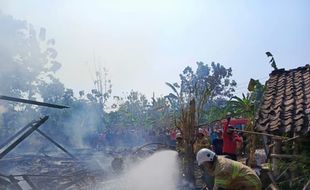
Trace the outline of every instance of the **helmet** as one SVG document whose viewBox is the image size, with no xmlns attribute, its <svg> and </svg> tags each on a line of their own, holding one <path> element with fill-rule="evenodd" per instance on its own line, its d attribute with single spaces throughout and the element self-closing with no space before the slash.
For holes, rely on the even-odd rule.
<svg viewBox="0 0 310 190">
<path fill-rule="evenodd" d="M 182 134 L 181 133 L 177 133 L 176 135 L 176 139 L 181 138 L 182 138 Z"/>
<path fill-rule="evenodd" d="M 198 163 L 198 165 L 200 165 L 204 162 L 207 161 L 205 162 L 209 162 L 213 161 L 216 155 L 216 153 L 206 148 L 202 148 L 204 149 L 199 150 L 196 156 L 196 159 Z"/>
<path fill-rule="evenodd" d="M 199 128 L 198 131 L 198 133 L 204 134 L 204 130 L 201 128 Z"/>
</svg>

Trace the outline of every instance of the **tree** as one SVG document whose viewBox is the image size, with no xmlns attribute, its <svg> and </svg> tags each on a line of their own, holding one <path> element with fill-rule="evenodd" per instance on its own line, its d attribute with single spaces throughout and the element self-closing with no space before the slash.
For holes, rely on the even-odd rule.
<svg viewBox="0 0 310 190">
<path fill-rule="evenodd" d="M 119 109 L 116 111 L 120 113 L 120 117 L 122 120 L 117 122 L 119 126 L 128 127 L 141 127 L 145 126 L 146 127 L 150 127 L 150 119 L 147 114 L 149 109 L 150 105 L 146 97 L 142 94 L 136 91 L 131 91 L 127 97 L 123 100 L 124 102 L 119 105 Z"/>
<path fill-rule="evenodd" d="M 168 101 L 164 97 L 160 97 L 158 98 L 152 97 L 152 102 L 149 109 L 148 108 L 148 113 L 150 120 L 152 126 L 155 127 L 166 128 L 170 128 L 174 126 L 173 114 L 170 109 Z"/>
<path fill-rule="evenodd" d="M 55 43 L 53 39 L 45 41 L 45 30 L 41 29 L 40 35 L 41 37 L 39 41 L 35 30 L 30 24 L 28 27 L 26 22 L 13 19 L 11 16 L 7 16 L 0 13 L 0 24 L 2 28 L 0 32 L 1 43 L 0 48 L 0 64 L 2 69 L 0 71 L 0 81 L 2 81 L 0 89 L 0 93 L 17 97 L 25 97 L 30 99 L 34 98 L 39 91 L 38 87 L 41 85 L 42 81 L 53 80 L 54 78 L 54 73 L 61 67 L 60 63 L 56 61 L 57 53 L 53 47 Z"/>
<path fill-rule="evenodd" d="M 187 144 L 185 151 L 187 161 L 186 172 L 187 179 L 192 182 L 194 178 L 193 163 L 194 163 L 193 150 L 192 146 L 195 139 L 195 130 L 198 123 L 203 121 L 203 116 L 206 110 L 213 104 L 218 104 L 227 98 L 231 97 L 236 85 L 235 81 L 230 79 L 232 75 L 232 71 L 231 68 L 227 69 L 223 66 L 219 64 L 211 63 L 211 67 L 201 62 L 197 62 L 197 69 L 195 73 L 191 67 L 186 67 L 180 75 L 181 82 L 180 84 L 176 83 L 172 84 L 170 83 L 166 83 L 174 92 L 166 96 L 170 103 L 171 107 L 175 109 L 175 114 L 176 125 L 181 131 L 186 144 Z"/>
<path fill-rule="evenodd" d="M 234 96 L 229 102 L 229 105 L 232 112 L 235 117 L 239 117 L 246 118 L 248 121 L 246 130 L 249 131 L 254 131 L 254 118 L 260 104 L 265 87 L 257 80 L 251 79 L 248 86 L 249 93 L 247 93 L 247 95 L 242 94 L 242 98 Z M 248 149 L 249 151 L 249 159 L 248 164 L 250 165 L 254 165 L 255 163 L 255 151 L 257 139 L 255 135 L 249 135 L 248 139 L 249 139 Z"/>
<path fill-rule="evenodd" d="M 17 97 L 32 99 L 48 93 L 42 92 L 53 86 L 52 83 L 57 82 L 56 86 L 63 85 L 55 78 L 54 73 L 60 68 L 61 64 L 56 61 L 57 52 L 54 48 L 55 41 L 52 39 L 46 41 L 46 32 L 44 28 L 41 28 L 39 36 L 31 25 L 24 21 L 17 20 L 10 16 L 5 15 L 0 12 L 0 24 L 1 28 L 0 33 L 0 68 L 0 79 L 1 83 L 0 88 L 0 94 Z M 3 115 L 3 130 L 6 131 L 0 134 L 6 134 L 6 132 L 13 133 L 16 128 L 24 125 L 35 117 L 39 116 L 39 111 L 37 107 L 29 105 L 5 102 L 3 105 L 6 111 Z"/>
<path fill-rule="evenodd" d="M 195 73 L 189 66 L 184 69 L 182 74 L 180 74 L 181 83 L 180 85 L 176 83 L 172 85 L 170 83 L 168 84 L 176 93 L 179 88 L 179 92 L 173 96 L 169 94 L 167 98 L 177 100 L 180 104 L 184 103 L 188 103 L 191 99 L 195 98 L 196 102 L 196 106 L 197 114 L 196 112 L 197 122 L 203 122 L 203 114 L 204 110 L 208 109 L 212 104 L 222 104 L 223 100 L 233 97 L 231 96 L 237 83 L 233 80 L 231 80 L 232 74 L 232 69 L 230 68 L 227 69 L 223 66 L 218 63 L 211 63 L 211 67 L 203 62 L 197 62 L 197 69 Z"/>
<path fill-rule="evenodd" d="M 271 60 L 268 62 L 272 64 L 271 65 L 274 70 L 278 70 L 275 60 L 273 56 L 270 52 L 266 52 L 267 57 L 271 57 Z"/>
</svg>

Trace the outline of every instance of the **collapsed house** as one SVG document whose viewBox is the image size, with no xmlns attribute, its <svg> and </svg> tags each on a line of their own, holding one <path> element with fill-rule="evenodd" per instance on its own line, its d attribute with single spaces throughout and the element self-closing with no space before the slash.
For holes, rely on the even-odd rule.
<svg viewBox="0 0 310 190">
<path fill-rule="evenodd" d="M 29 189 L 35 190 L 40 189 L 54 190 L 57 189 L 99 189 L 95 187 L 97 181 L 101 181 L 105 177 L 106 171 L 102 171 L 102 167 L 97 167 L 96 162 L 87 157 L 78 157 L 71 153 L 66 149 L 41 130 L 39 128 L 48 120 L 49 116 L 44 116 L 29 123 L 18 131 L 12 136 L 7 139 L 0 147 L 0 189 L 20 190 Z M 33 132 L 39 134 L 58 148 L 66 155 L 51 156 L 45 153 L 31 154 L 14 154 L 14 149 L 30 136 Z M 2 100 L 18 102 L 61 109 L 70 108 L 66 106 L 58 105 L 11 97 L 5 96 L 0 96 Z M 92 159 L 96 159 L 93 155 L 89 155 Z"/>
<path fill-rule="evenodd" d="M 17 190 L 69 190 L 74 189 L 87 190 L 98 190 L 112 183 L 118 183 L 115 179 L 125 167 L 126 161 L 132 163 L 141 160 L 157 151 L 159 147 L 163 148 L 161 143 L 152 143 L 146 144 L 133 150 L 126 149 L 121 151 L 117 150 L 104 149 L 99 151 L 91 150 L 77 150 L 73 152 L 69 151 L 42 130 L 40 129 L 48 119 L 48 116 L 42 116 L 41 118 L 32 121 L 23 127 L 12 136 L 7 139 L 0 147 L 0 189 Z M 27 153 L 18 154 L 14 153 L 14 149 L 34 133 L 37 133 L 57 148 L 62 151 L 62 154 L 52 154 L 38 151 L 36 154 L 25 154 Z M 20 102 L 24 103 L 50 107 L 59 109 L 70 108 L 65 106 L 16 98 L 5 96 L 0 96 L 1 100 Z"/>
</svg>

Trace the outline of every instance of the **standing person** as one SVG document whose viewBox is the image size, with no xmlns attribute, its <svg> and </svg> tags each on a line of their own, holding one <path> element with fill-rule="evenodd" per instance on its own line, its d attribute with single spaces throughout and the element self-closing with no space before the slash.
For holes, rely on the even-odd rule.
<svg viewBox="0 0 310 190">
<path fill-rule="evenodd" d="M 219 138 L 218 137 L 218 132 L 212 128 L 211 130 L 210 139 L 212 143 L 215 139 Z"/>
<path fill-rule="evenodd" d="M 196 155 L 199 150 L 203 148 L 210 148 L 210 144 L 209 140 L 205 137 L 203 130 L 204 129 L 199 128 L 198 131 L 195 142 L 194 142 L 193 146 L 194 154 Z"/>
<path fill-rule="evenodd" d="M 212 142 L 212 148 L 214 152 L 218 155 L 222 155 L 223 153 L 223 144 L 222 131 L 220 131 L 222 130 L 218 131 L 218 135 L 217 138 L 215 138 Z"/>
<path fill-rule="evenodd" d="M 178 152 L 179 156 L 184 156 L 185 154 L 185 144 L 181 133 L 177 133 L 176 136 L 176 151 Z"/>
<path fill-rule="evenodd" d="M 233 160 L 237 161 L 237 143 L 242 143 L 242 140 L 236 132 L 233 126 L 229 125 L 230 119 L 231 119 L 230 116 L 227 118 L 227 122 L 225 126 L 224 125 L 223 136 L 223 154 L 226 155 Z"/>
<path fill-rule="evenodd" d="M 200 128 L 199 127 L 196 137 L 196 139 L 193 145 L 193 150 L 195 155 L 196 155 L 198 151 L 204 148 L 210 148 L 210 144 L 209 139 L 206 138 L 204 134 L 204 130 Z M 203 175 L 204 173 L 198 166 L 196 162 L 195 163 L 194 168 L 195 186 L 196 188 L 200 189 L 203 187 L 208 186 L 211 182 L 212 184 L 211 179 L 205 180 L 203 179 L 204 175 Z"/>
<path fill-rule="evenodd" d="M 187 161 L 186 163 L 185 148 L 185 143 L 181 133 L 177 133 L 176 136 L 176 150 L 178 154 L 178 160 L 180 171 L 180 176 L 183 177 L 185 176 L 185 168 Z"/>
<path fill-rule="evenodd" d="M 205 148 L 200 150 L 197 154 L 196 158 L 199 166 L 210 175 L 215 177 L 214 182 L 213 190 L 261 190 L 262 186 L 261 182 L 259 178 L 253 170 L 249 167 L 239 162 L 228 159 L 224 157 L 218 156 L 212 151 Z"/>
</svg>

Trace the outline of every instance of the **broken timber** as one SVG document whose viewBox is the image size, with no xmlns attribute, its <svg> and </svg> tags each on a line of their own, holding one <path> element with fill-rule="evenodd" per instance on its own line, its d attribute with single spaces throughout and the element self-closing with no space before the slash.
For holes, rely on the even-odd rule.
<svg viewBox="0 0 310 190">
<path fill-rule="evenodd" d="M 36 129 L 36 131 L 46 138 L 56 146 L 70 156 L 71 158 L 76 159 L 76 157 L 74 156 L 63 147 L 47 135 L 39 129 Z"/>
<path fill-rule="evenodd" d="M 30 135 L 44 123 L 48 118 L 48 116 L 45 116 L 45 117 L 41 119 L 38 121 L 31 123 L 34 125 L 27 130 L 18 138 L 13 142 L 6 145 L 1 149 L 0 150 L 0 159 L 1 159 L 17 146 L 20 143 Z M 5 150 L 2 150 L 3 149 Z"/>
<path fill-rule="evenodd" d="M 0 146 L 0 160 L 4 155 L 5 157 L 6 151 L 7 153 L 11 150 L 4 151 L 1 154 L 1 149 L 2 149 L 10 144 L 10 142 L 11 142 L 27 130 L 27 129 L 29 130 L 28 131 L 32 129 L 29 129 L 28 129 L 29 127 L 33 128 L 35 124 L 36 124 L 40 121 L 32 121 L 20 130 L 14 135 L 10 138 L 4 143 L 1 145 Z M 51 142 L 60 149 L 72 158 L 74 159 L 78 159 L 74 156 L 68 151 L 58 143 L 55 141 L 50 137 L 38 128 L 33 129 L 36 131 Z M 42 121 L 43 119 L 44 121 L 38 126 L 38 127 L 46 121 L 47 119 L 45 121 L 43 117 Z M 29 135 L 24 138 L 26 138 L 33 132 L 33 130 Z M 21 140 L 21 141 L 16 144 L 17 145 L 24 139 Z M 15 146 L 11 148 L 13 149 Z M 47 118 L 49 117 L 47 116 L 46 116 Z"/>
<path fill-rule="evenodd" d="M 48 103 L 35 101 L 31 100 L 29 100 L 18 98 L 13 97 L 5 96 L 0 95 L 0 99 L 11 101 L 19 102 L 24 103 L 36 105 L 50 107 L 59 109 L 70 108 L 67 106 L 60 105 Z"/>
</svg>

